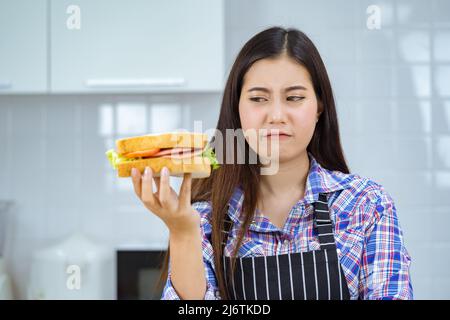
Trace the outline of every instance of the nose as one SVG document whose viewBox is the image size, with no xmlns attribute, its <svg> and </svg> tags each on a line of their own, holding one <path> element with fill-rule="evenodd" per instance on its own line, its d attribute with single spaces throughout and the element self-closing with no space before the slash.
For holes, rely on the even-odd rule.
<svg viewBox="0 0 450 320">
<path fill-rule="evenodd" d="M 270 124 L 279 123 L 286 123 L 286 115 L 283 104 L 281 103 L 275 103 L 269 108 L 268 115 L 268 120 Z"/>
</svg>

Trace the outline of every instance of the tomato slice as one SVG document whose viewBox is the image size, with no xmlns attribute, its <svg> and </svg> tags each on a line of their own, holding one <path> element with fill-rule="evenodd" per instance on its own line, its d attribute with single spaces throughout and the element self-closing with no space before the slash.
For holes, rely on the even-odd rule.
<svg viewBox="0 0 450 320">
<path fill-rule="evenodd" d="M 137 151 L 128 153 L 123 155 L 124 157 L 129 158 L 148 157 L 152 156 L 156 154 L 160 151 L 160 148 L 153 148 L 155 149 L 151 149 L 143 151 Z"/>
</svg>

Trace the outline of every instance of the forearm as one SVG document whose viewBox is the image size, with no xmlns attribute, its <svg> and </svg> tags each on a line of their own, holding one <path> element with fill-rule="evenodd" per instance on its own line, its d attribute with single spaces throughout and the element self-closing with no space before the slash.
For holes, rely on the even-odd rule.
<svg viewBox="0 0 450 320">
<path fill-rule="evenodd" d="M 198 231 L 188 234 L 179 235 L 170 233 L 170 244 L 171 281 L 176 291 L 181 299 L 203 299 L 206 291 L 206 283 L 205 268 L 203 260 L 202 243 L 200 228 Z"/>
</svg>

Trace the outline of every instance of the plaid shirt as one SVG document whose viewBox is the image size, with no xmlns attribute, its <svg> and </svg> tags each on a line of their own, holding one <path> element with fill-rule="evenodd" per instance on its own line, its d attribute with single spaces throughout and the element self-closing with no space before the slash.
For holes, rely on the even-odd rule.
<svg viewBox="0 0 450 320">
<path fill-rule="evenodd" d="M 337 251 L 349 288 L 351 299 L 413 299 L 413 292 L 409 270 L 411 259 L 405 247 L 403 235 L 396 212 L 394 201 L 382 186 L 373 181 L 355 174 L 347 174 L 337 171 L 331 171 L 321 167 L 309 152 L 310 168 L 307 178 L 304 198 L 298 201 L 292 208 L 283 229 L 279 229 L 257 210 L 241 247 L 238 252 L 238 256 L 245 257 L 282 254 L 316 250 L 320 249 L 317 234 L 313 226 L 313 203 L 318 199 L 319 193 L 328 193 L 328 200 L 330 215 L 333 222 Z M 192 206 L 201 214 L 201 220 L 203 255 L 207 279 L 207 290 L 204 299 L 220 299 L 215 274 L 213 251 L 211 243 L 211 226 L 210 222 L 211 204 L 206 202 L 195 202 Z M 242 224 L 241 209 L 243 202 L 243 193 L 241 188 L 237 187 L 228 205 L 228 213 L 234 224 L 230 232 L 224 254 L 229 257 L 236 243 L 238 231 Z M 169 275 L 161 299 L 180 299 L 171 283 L 169 266 Z"/>
</svg>

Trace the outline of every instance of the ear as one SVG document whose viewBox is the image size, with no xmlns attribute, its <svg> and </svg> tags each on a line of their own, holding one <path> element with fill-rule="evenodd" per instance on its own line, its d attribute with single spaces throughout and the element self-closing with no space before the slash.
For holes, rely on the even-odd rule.
<svg viewBox="0 0 450 320">
<path fill-rule="evenodd" d="M 323 112 L 323 105 L 321 101 L 318 101 L 318 110 L 316 118 L 316 123 L 317 123 L 320 117 L 320 116 Z"/>
</svg>

